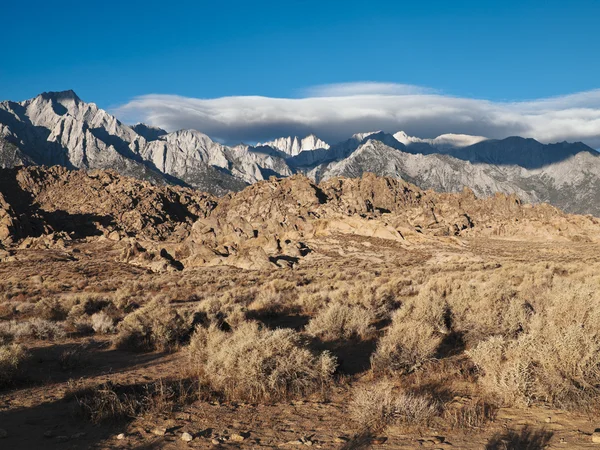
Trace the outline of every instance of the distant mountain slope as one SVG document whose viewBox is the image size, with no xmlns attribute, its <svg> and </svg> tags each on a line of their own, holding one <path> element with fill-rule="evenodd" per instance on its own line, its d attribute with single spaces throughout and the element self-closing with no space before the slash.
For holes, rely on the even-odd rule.
<svg viewBox="0 0 600 450">
<path fill-rule="evenodd" d="M 510 137 L 502 140 L 485 140 L 463 148 L 452 149 L 448 153 L 457 158 L 475 163 L 482 163 L 500 165 L 517 165 L 528 169 L 541 168 L 564 160 L 582 152 L 586 152 L 594 156 L 599 156 L 598 152 L 581 142 L 573 143 L 565 142 L 545 145 L 533 139 L 528 139 L 520 137 Z"/>
<path fill-rule="evenodd" d="M 57 165 L 72 169 L 109 169 L 158 184 L 179 184 L 218 195 L 240 190 L 249 185 L 273 176 L 284 178 L 300 172 L 319 182 L 337 176 L 358 177 L 367 172 L 406 179 L 422 188 L 432 188 L 440 191 L 457 192 L 468 186 L 479 196 L 487 196 L 496 192 L 515 193 L 528 202 L 548 202 L 570 212 L 600 215 L 600 154 L 583 143 L 543 144 L 532 139 L 514 137 L 498 140 L 476 136 L 445 134 L 432 139 L 413 137 L 401 131 L 393 135 L 380 131 L 357 133 L 345 141 L 331 145 L 316 136 L 278 138 L 262 144 L 227 146 L 196 130 L 181 130 L 170 132 L 145 124 L 128 126 L 93 103 L 85 103 L 72 91 L 43 93 L 32 99 L 21 102 L 0 101 L 0 168 L 22 165 Z"/>
</svg>

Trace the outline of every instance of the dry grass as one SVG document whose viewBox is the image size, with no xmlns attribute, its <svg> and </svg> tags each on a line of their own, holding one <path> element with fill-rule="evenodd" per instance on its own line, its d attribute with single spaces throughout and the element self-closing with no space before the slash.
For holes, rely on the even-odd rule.
<svg viewBox="0 0 600 450">
<path fill-rule="evenodd" d="M 372 368 L 376 373 L 393 372 L 408 373 L 417 369 L 423 364 L 433 358 L 442 340 L 442 336 L 430 323 L 410 319 L 404 320 L 403 315 L 396 314 L 391 325 L 384 336 L 380 339 L 376 350 L 371 359 Z"/>
<path fill-rule="evenodd" d="M 66 338 L 66 333 L 63 325 L 59 323 L 39 318 L 32 318 L 21 322 L 13 320 L 14 321 L 0 323 L 0 335 L 8 336 L 12 339 L 21 340 L 28 338 L 31 338 L 43 340 L 58 340 Z"/>
<path fill-rule="evenodd" d="M 427 425 L 432 419 L 440 414 L 442 409 L 440 403 L 430 398 L 412 393 L 400 392 L 394 392 L 394 385 L 388 380 L 383 380 L 370 385 L 359 387 L 354 390 L 349 409 L 351 415 L 361 428 L 379 431 L 391 424 L 420 425 Z"/>
<path fill-rule="evenodd" d="M 97 333 L 103 334 L 112 333 L 115 329 L 114 320 L 106 312 L 100 311 L 92 315 L 90 319 L 92 329 Z"/>
<path fill-rule="evenodd" d="M 531 313 L 517 337 L 497 336 L 491 337 L 480 343 L 468 353 L 481 371 L 481 383 L 487 391 L 507 404 L 530 404 L 537 401 L 550 403 L 559 407 L 576 407 L 588 403 L 600 394 L 600 340 L 600 298 L 597 294 L 597 282 L 574 285 L 570 282 L 561 282 L 546 291 L 543 302 L 536 303 L 535 312 Z"/>
<path fill-rule="evenodd" d="M 2 344 L 0 347 L 0 388 L 3 388 L 13 383 L 20 372 L 23 363 L 26 357 L 26 351 L 23 346 L 16 344 Z"/>
<path fill-rule="evenodd" d="M 478 398 L 477 400 L 472 400 L 460 405 L 453 405 L 446 408 L 443 416 L 447 423 L 451 428 L 467 430 L 479 430 L 495 420 L 498 408 L 494 405 Z"/>
<path fill-rule="evenodd" d="M 155 299 L 143 307 L 128 315 L 118 326 L 118 333 L 113 342 L 116 348 L 134 351 L 151 351 L 155 350 L 170 351 L 175 349 L 189 333 L 189 328 L 184 319 L 175 308 L 166 301 L 161 299 Z"/>
<path fill-rule="evenodd" d="M 206 380 L 212 388 L 223 393 L 229 399 L 236 400 L 264 402 L 310 394 L 324 389 L 331 381 L 336 364 L 334 358 L 327 352 L 315 355 L 301 343 L 300 336 L 292 330 L 287 329 L 267 330 L 254 323 L 244 323 L 231 332 L 222 331 L 215 326 L 198 329 L 192 337 L 189 349 L 191 363 L 197 366 L 202 378 Z"/>
<path fill-rule="evenodd" d="M 108 423 L 117 423 L 143 415 L 156 416 L 170 413 L 184 405 L 192 402 L 198 398 L 199 387 L 196 381 L 185 379 L 178 380 L 160 380 L 156 382 L 142 385 L 122 386 L 107 383 L 95 386 L 78 383 L 74 383 L 65 394 L 65 400 L 74 401 L 82 415 L 88 420 L 95 424 Z"/>
<path fill-rule="evenodd" d="M 333 303 L 319 313 L 310 321 L 305 330 L 309 335 L 317 337 L 323 340 L 330 341 L 357 338 L 366 339 L 372 336 L 375 330 L 372 324 L 376 318 L 374 312 L 359 306 L 350 306 L 339 303 Z"/>
</svg>

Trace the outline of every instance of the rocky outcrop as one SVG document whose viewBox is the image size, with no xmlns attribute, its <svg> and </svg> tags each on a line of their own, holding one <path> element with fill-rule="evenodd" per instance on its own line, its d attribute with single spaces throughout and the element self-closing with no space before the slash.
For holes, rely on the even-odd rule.
<svg viewBox="0 0 600 450">
<path fill-rule="evenodd" d="M 18 223 L 12 208 L 0 192 L 0 246 L 5 245 L 12 244 L 15 238 L 18 234 Z"/>
<path fill-rule="evenodd" d="M 66 248 L 81 240 L 105 241 L 108 248 L 122 249 L 118 260 L 155 271 L 180 270 L 185 267 L 227 265 L 250 269 L 274 267 L 293 267 L 308 258 L 329 253 L 327 240 L 341 236 L 373 240 L 374 245 L 412 247 L 433 241 L 456 246 L 460 239 L 481 236 L 512 239 L 597 241 L 600 237 L 600 222 L 593 217 L 568 215 L 547 204 L 535 205 L 524 204 L 516 195 L 497 194 L 480 199 L 468 188 L 456 194 L 425 191 L 405 181 L 366 173 L 360 178 L 333 178 L 318 184 L 301 175 L 258 182 L 237 193 L 231 193 L 219 198 L 186 188 L 155 185 L 108 171 L 71 171 L 61 167 L 29 167 L 0 170 L 0 241 L 4 246 L 25 249 Z"/>
<path fill-rule="evenodd" d="M 189 189 L 167 186 L 159 186 L 133 178 L 124 177 L 110 171 L 71 171 L 59 166 L 45 168 L 37 166 L 17 169 L 0 169 L 0 193 L 4 199 L 14 199 L 10 203 L 18 206 L 16 214 L 21 223 L 20 230 L 13 226 L 10 233 L 13 239 L 36 237 L 46 234 L 64 232 L 73 237 L 84 237 L 103 236 L 116 240 L 131 236 L 160 241 L 167 240 L 184 240 L 195 220 L 207 216 L 216 203 L 212 196 Z"/>
<path fill-rule="evenodd" d="M 366 174 L 360 179 L 335 178 L 318 185 L 299 175 L 284 179 L 274 179 L 251 186 L 239 193 L 230 194 L 218 200 L 218 204 L 207 217 L 198 220 L 194 225 L 187 241 L 188 249 L 187 265 L 214 265 L 225 264 L 248 268 L 264 267 L 270 265 L 293 265 L 312 252 L 314 243 L 325 236 L 348 234 L 400 242 L 408 245 L 427 239 L 476 236 L 480 235 L 534 239 L 568 239 L 572 236 L 594 240 L 600 238 L 599 222 L 592 217 L 570 216 L 546 204 L 535 206 L 525 205 L 514 195 L 499 194 L 479 200 L 469 188 L 458 194 L 447 194 L 425 191 L 401 180 Z"/>
</svg>

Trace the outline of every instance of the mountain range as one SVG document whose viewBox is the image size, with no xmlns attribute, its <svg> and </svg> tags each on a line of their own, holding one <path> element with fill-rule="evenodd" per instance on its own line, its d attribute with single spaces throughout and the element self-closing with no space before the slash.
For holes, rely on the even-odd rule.
<svg viewBox="0 0 600 450">
<path fill-rule="evenodd" d="M 392 135 L 380 131 L 355 134 L 346 141 L 330 144 L 313 135 L 305 137 L 284 137 L 257 144 L 224 145 L 195 130 L 181 130 L 170 132 L 144 124 L 128 126 L 93 103 L 85 103 L 72 91 L 44 93 L 24 102 L 0 101 L 0 168 L 22 165 L 57 165 L 72 169 L 109 169 L 158 184 L 171 184 L 191 187 L 219 196 L 273 176 L 287 177 L 299 172 L 318 182 L 338 176 L 359 177 L 368 171 L 382 176 L 404 179 L 422 188 L 446 192 L 460 192 L 467 186 L 479 197 L 492 195 L 497 192 L 513 194 L 530 203 L 548 202 L 568 212 L 600 215 L 600 153 L 582 143 L 543 144 L 533 139 L 514 137 L 499 140 L 476 136 L 447 134 L 431 139 L 412 137 L 401 131 Z"/>
</svg>

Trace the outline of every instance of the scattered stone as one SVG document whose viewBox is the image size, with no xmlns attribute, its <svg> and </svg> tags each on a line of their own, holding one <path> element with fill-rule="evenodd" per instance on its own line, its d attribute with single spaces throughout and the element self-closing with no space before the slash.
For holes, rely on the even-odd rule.
<svg viewBox="0 0 600 450">
<path fill-rule="evenodd" d="M 189 442 L 193 440 L 193 436 L 189 433 L 187 432 L 183 432 L 181 436 L 181 440 L 186 441 L 184 442 Z"/>
<path fill-rule="evenodd" d="M 8 432 L 4 429 L 1 429 L 0 427 L 0 438 L 6 438 L 8 436 Z"/>
<path fill-rule="evenodd" d="M 248 436 L 248 434 L 246 433 L 241 433 L 239 434 L 235 433 L 231 435 L 229 439 L 232 441 L 237 442 L 241 442 L 245 440 Z"/>
<path fill-rule="evenodd" d="M 110 232 L 107 237 L 108 237 L 109 240 L 115 241 L 119 241 L 121 240 L 121 236 L 119 232 L 115 230 L 115 231 Z"/>
<path fill-rule="evenodd" d="M 348 438 L 344 436 L 339 436 L 335 438 L 334 439 L 334 443 L 345 443 L 349 441 L 349 438 Z"/>
<path fill-rule="evenodd" d="M 379 445 L 383 444 L 387 441 L 387 437 L 374 437 L 371 441 L 372 444 Z"/>
<path fill-rule="evenodd" d="M 591 439 L 593 443 L 599 443 L 600 445 L 600 429 L 596 429 L 593 434 L 592 433 Z"/>
<path fill-rule="evenodd" d="M 444 437 L 440 436 L 435 436 L 430 440 L 435 444 L 440 444 L 444 443 L 445 439 Z"/>
<path fill-rule="evenodd" d="M 117 440 L 121 440 L 125 439 L 125 434 L 123 433 L 121 433 L 117 435 L 116 438 Z"/>
<path fill-rule="evenodd" d="M 163 436 L 166 434 L 167 430 L 165 427 L 157 427 L 152 430 L 152 434 L 153 434 L 157 436 Z"/>
<path fill-rule="evenodd" d="M 552 418 L 551 417 L 547 417 L 545 420 L 546 423 L 550 423 L 552 422 Z"/>
<path fill-rule="evenodd" d="M 220 440 L 219 440 L 215 438 L 214 437 L 211 441 L 211 443 L 215 445 L 219 445 L 220 444 Z"/>
</svg>

